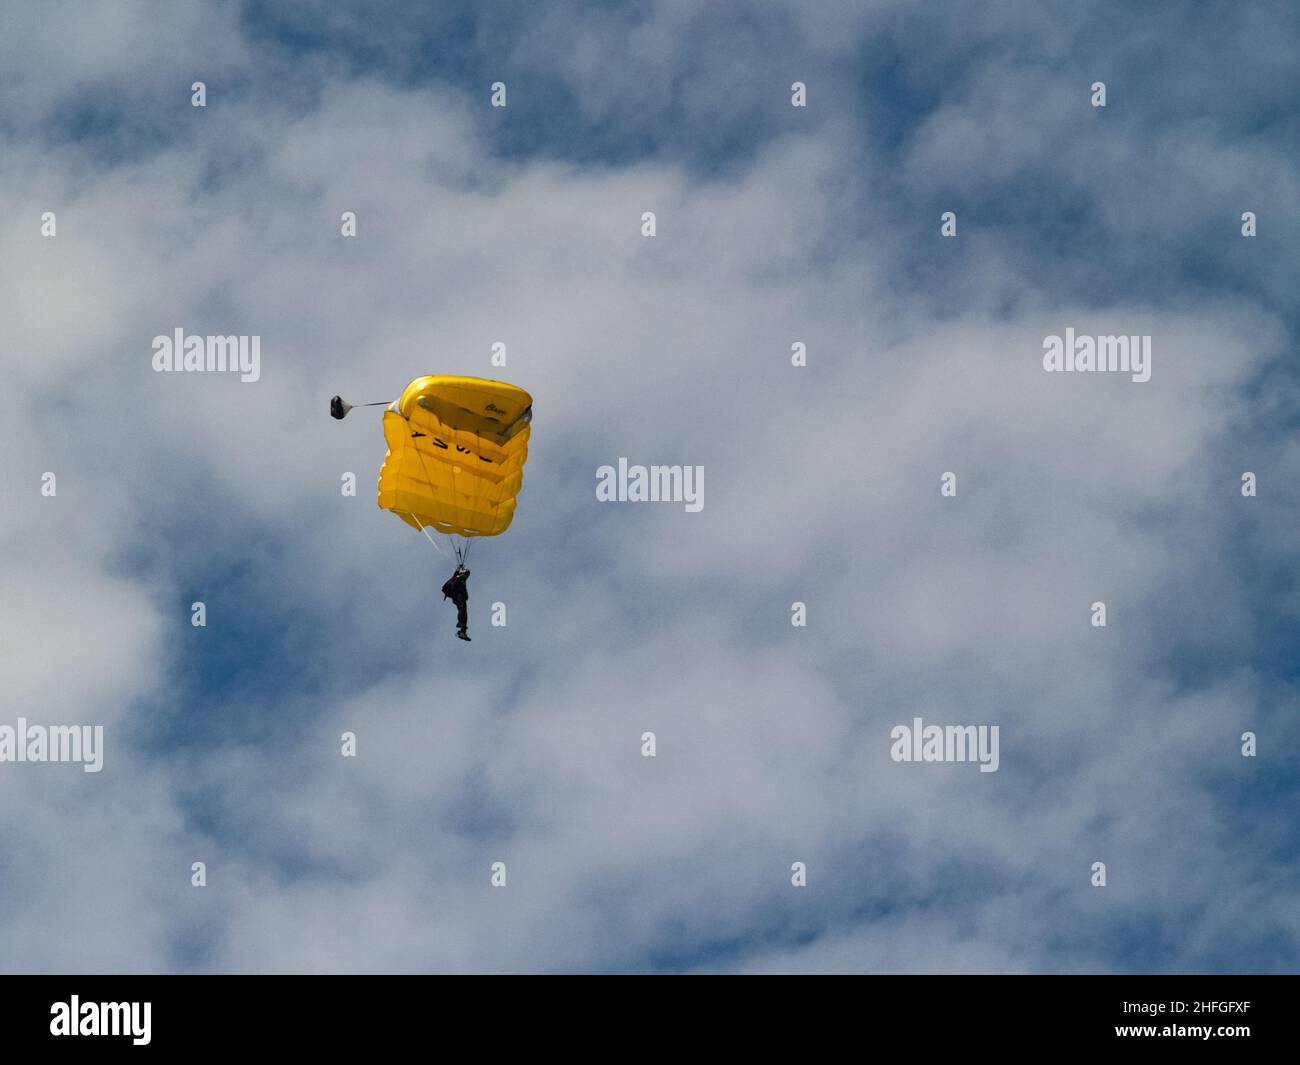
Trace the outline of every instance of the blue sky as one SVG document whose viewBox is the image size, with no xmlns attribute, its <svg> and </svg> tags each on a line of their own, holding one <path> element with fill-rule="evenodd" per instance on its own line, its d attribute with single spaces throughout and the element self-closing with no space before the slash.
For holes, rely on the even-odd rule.
<svg viewBox="0 0 1300 1065">
<path fill-rule="evenodd" d="M 1094 5 L 771 3 L 439 4 L 326 3 L 7 5 L 0 18 L 0 280 L 11 300 L 0 331 L 8 374 L 1 551 L 4 717 L 105 725 L 105 771 L 0 763 L 0 966 L 9 971 L 366 972 L 1142 972 L 1295 971 L 1300 950 L 1296 693 L 1298 484 L 1296 309 L 1300 129 L 1292 78 L 1300 18 L 1287 4 Z M 424 372 L 502 377 L 534 393 L 534 435 L 517 517 L 507 535 L 474 547 L 469 645 L 437 592 L 448 567 L 423 538 L 373 504 L 383 442 L 376 411 L 329 420 L 328 396 L 384 400 Z M 1152 382 L 1042 373 L 1042 337 L 1064 331 L 1152 335 Z M 262 337 L 260 382 L 151 371 L 151 338 L 175 329 Z M 914 719 L 1000 726 L 1000 769 L 891 762 L 889 731 Z M 705 508 L 596 502 L 596 468 L 619 460 L 705 466 Z M 358 237 L 339 236 L 342 211 L 358 213 Z M 808 83 L 808 107 L 790 107 L 791 82 Z M 1087 624 L 1093 601 L 1107 602 L 1107 628 Z M 338 756 L 343 731 L 357 733 L 358 757 Z M 208 107 L 189 106 L 192 81 L 207 83 Z M 946 210 L 958 213 L 958 238 L 938 236 Z M 957 499 L 939 497 L 943 472 L 958 474 Z M 207 863 L 208 887 L 190 887 L 191 862 Z M 790 626 L 791 602 L 808 604 L 808 627 Z M 508 887 L 489 886 L 492 862 L 507 863 Z M 808 344 L 808 367 L 789 365 L 794 340 Z M 1241 497 L 1242 472 L 1258 474 L 1259 496 Z M 487 105 L 499 79 L 509 107 Z"/>
</svg>

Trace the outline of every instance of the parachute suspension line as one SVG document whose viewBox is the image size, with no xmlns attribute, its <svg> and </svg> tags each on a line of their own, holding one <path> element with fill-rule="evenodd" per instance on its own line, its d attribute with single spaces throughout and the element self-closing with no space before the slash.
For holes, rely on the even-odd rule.
<svg viewBox="0 0 1300 1065">
<path fill-rule="evenodd" d="M 413 514 L 421 530 L 434 546 L 439 553 L 445 557 L 445 552 L 443 552 L 433 536 L 425 526 L 419 516 Z M 416 454 L 420 461 L 421 466 L 428 480 L 432 483 L 433 479 L 429 472 L 427 464 L 422 453 L 416 448 Z M 453 548 L 455 548 L 455 540 L 454 536 L 449 536 L 452 542 Z M 457 558 L 459 562 L 459 552 L 457 552 Z"/>
<path fill-rule="evenodd" d="M 436 540 L 418 516 L 413 514 L 421 530 L 441 556 L 446 554 L 442 551 Z"/>
<path fill-rule="evenodd" d="M 421 526 L 422 531 L 440 554 L 445 556 L 433 535 L 429 531 L 427 527 Z"/>
</svg>

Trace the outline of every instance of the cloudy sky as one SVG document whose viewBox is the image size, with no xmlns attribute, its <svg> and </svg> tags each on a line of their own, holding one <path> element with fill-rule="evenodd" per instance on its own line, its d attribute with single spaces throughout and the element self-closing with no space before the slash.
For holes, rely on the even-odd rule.
<svg viewBox="0 0 1300 1065">
<path fill-rule="evenodd" d="M 1294 91 L 1300 17 L 1289 3 L 964 5 L 854 2 L 361 3 L 28 3 L 0 8 L 0 340 L 6 384 L 0 519 L 0 723 L 102 724 L 105 768 L 0 762 L 0 970 L 135 972 L 1294 972 L 1300 964 L 1299 373 L 1300 116 Z M 455 640 L 444 556 L 373 501 L 384 444 L 376 410 L 330 420 L 328 397 L 386 401 L 425 372 L 503 377 L 535 396 L 532 446 L 515 524 L 472 555 L 470 645 Z M 596 468 L 622 458 L 705 467 L 704 508 L 596 501 Z M 153 372 L 151 339 L 174 331 L 261 336 L 261 379 Z M 1042 338 L 1065 332 L 1151 335 L 1153 377 L 1043 373 Z M 892 761 L 890 729 L 913 721 L 999 726 L 999 769 Z"/>
</svg>

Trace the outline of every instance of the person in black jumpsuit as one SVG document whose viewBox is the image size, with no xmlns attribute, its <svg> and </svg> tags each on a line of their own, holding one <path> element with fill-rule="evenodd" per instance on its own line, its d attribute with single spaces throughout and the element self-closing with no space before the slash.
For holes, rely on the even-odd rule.
<svg viewBox="0 0 1300 1065">
<path fill-rule="evenodd" d="M 470 575 L 470 571 L 462 565 L 458 565 L 451 578 L 442 585 L 442 592 L 445 598 L 449 598 L 456 604 L 458 616 L 458 638 L 468 642 L 470 639 L 467 633 L 467 606 L 468 600 L 467 581 Z"/>
</svg>

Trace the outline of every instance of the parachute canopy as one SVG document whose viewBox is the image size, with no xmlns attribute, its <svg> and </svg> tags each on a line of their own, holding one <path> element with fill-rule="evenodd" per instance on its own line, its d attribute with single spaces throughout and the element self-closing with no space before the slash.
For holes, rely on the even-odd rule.
<svg viewBox="0 0 1300 1065">
<path fill-rule="evenodd" d="M 435 375 L 416 378 L 384 412 L 383 424 L 388 450 L 378 478 L 378 505 L 395 513 L 413 527 L 468 537 L 499 535 L 511 524 L 527 455 L 533 400 L 527 391 L 506 383 L 473 377 Z"/>
</svg>

